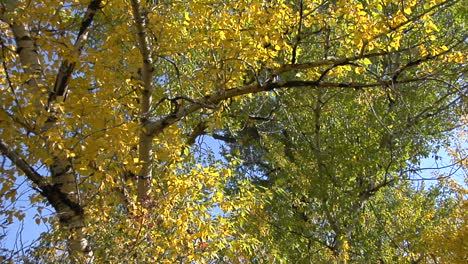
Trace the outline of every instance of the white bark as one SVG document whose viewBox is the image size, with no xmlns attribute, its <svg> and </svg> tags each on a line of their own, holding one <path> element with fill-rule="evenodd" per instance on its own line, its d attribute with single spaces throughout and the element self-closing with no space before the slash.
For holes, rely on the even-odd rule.
<svg viewBox="0 0 468 264">
<path fill-rule="evenodd" d="M 78 201 L 75 189 L 69 189 L 75 185 L 74 178 L 71 182 L 70 166 L 57 161 L 53 164 L 64 166 L 56 166 L 52 168 L 52 174 L 56 176 L 53 179 L 53 184 L 51 184 L 41 175 L 36 171 L 15 151 L 2 140 L 0 138 L 0 152 L 7 156 L 13 164 L 23 171 L 27 178 L 37 185 L 42 195 L 47 199 L 57 212 L 62 228 L 73 235 L 68 241 L 70 254 L 76 263 L 92 263 L 93 259 L 92 252 L 89 248 L 84 232 L 84 212 Z"/>
<path fill-rule="evenodd" d="M 138 0 L 132 0 L 131 2 L 134 20 L 137 31 L 137 37 L 140 53 L 142 57 L 142 67 L 141 71 L 142 85 L 142 89 L 140 99 L 140 116 L 142 128 L 140 133 L 139 146 L 139 157 L 142 167 L 138 175 L 138 196 L 140 201 L 145 199 L 150 189 L 152 174 L 153 163 L 152 152 L 153 145 L 152 141 L 153 137 L 148 132 L 145 127 L 145 126 L 149 119 L 152 101 L 152 91 L 153 93 L 152 83 L 153 67 L 150 55 L 146 33 L 142 15 L 140 11 L 140 5 Z"/>
<path fill-rule="evenodd" d="M 42 195 L 49 201 L 56 211 L 63 230 L 71 234 L 68 245 L 72 261 L 76 263 L 93 263 L 93 255 L 85 234 L 85 220 L 83 208 L 80 204 L 76 180 L 69 161 L 63 153 L 55 156 L 54 161 L 50 168 L 52 179 L 52 184 L 32 169 L 32 167 L 4 142 L 0 141 L 0 149 L 17 167 L 23 171 L 28 178 L 38 186 Z M 50 96 L 47 105 L 40 105 L 38 101 L 36 103 L 38 115 L 43 108 L 49 110 L 48 121 L 39 129 L 33 132 L 38 133 L 44 132 L 54 125 L 59 113 L 51 107 L 58 100 L 63 101 L 67 91 L 69 82 L 75 66 L 74 62 L 63 61 L 56 78 L 53 90 L 48 86 L 43 75 L 42 68 L 36 46 L 26 25 L 7 16 L 6 12 L 14 10 L 18 5 L 9 3 L 7 7 L 0 10 L 0 20 L 8 24 L 15 39 L 19 58 L 25 72 L 30 75 L 27 84 L 32 88 L 32 92 L 38 93 L 43 97 Z M 88 35 L 90 25 L 96 12 L 100 7 L 101 0 L 92 0 L 89 5 L 81 24 L 74 47 L 74 52 L 79 56 Z M 53 142 L 44 137 L 47 145 L 52 146 Z"/>
<path fill-rule="evenodd" d="M 63 194 L 68 198 L 68 202 L 74 206 L 59 204 L 58 206 L 54 206 L 56 210 L 63 228 L 71 234 L 68 242 L 69 251 L 72 259 L 74 259 L 78 263 L 82 261 L 86 263 L 93 263 L 93 254 L 86 239 L 85 228 L 85 221 L 84 212 L 79 199 L 77 182 L 69 161 L 65 158 L 56 158 L 50 169 L 51 170 L 53 186 L 56 186 L 59 192 Z"/>
</svg>

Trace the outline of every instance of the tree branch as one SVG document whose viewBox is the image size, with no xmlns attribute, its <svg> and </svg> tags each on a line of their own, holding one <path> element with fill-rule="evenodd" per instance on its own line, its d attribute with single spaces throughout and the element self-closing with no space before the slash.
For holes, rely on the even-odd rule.
<svg viewBox="0 0 468 264">
<path fill-rule="evenodd" d="M 62 211 L 63 206 L 67 207 L 74 211 L 78 215 L 82 215 L 83 211 L 82 207 L 77 203 L 71 200 L 65 193 L 60 190 L 60 186 L 52 185 L 41 175 L 33 168 L 17 153 L 13 150 L 0 138 L 0 150 L 3 154 L 9 158 L 11 162 L 17 166 L 26 176 L 30 180 L 39 187 L 39 192 L 43 195 L 58 212 Z"/>
<path fill-rule="evenodd" d="M 49 96 L 48 103 L 48 108 L 50 108 L 51 104 L 59 99 L 62 99 L 59 101 L 65 101 L 68 91 L 68 85 L 72 74 L 76 65 L 76 61 L 72 62 L 66 59 L 61 63 L 55 82 L 54 87 Z M 88 36 L 90 26 L 92 22 L 97 11 L 101 8 L 100 5 L 103 0 L 92 0 L 89 5 L 86 12 L 81 24 L 74 46 L 74 50 L 73 52 L 79 56 L 81 53 Z"/>
<path fill-rule="evenodd" d="M 376 53 L 372 53 L 356 56 L 345 58 L 329 58 L 322 60 L 315 61 L 306 63 L 294 64 L 286 64 L 278 68 L 275 72 L 276 75 L 286 72 L 294 70 L 303 70 L 315 68 L 323 66 L 340 65 L 344 65 L 360 59 L 376 57 L 381 56 L 388 55 L 395 52 L 378 52 Z M 399 50 L 397 52 L 401 52 L 404 50 Z"/>
<path fill-rule="evenodd" d="M 162 117 L 156 120 L 148 120 L 144 125 L 148 135 L 154 137 L 161 133 L 164 129 L 192 113 L 204 107 L 204 105 L 215 105 L 227 99 L 233 98 L 238 96 L 285 88 L 300 87 L 331 88 L 347 88 L 358 89 L 378 87 L 383 86 L 387 86 L 393 84 L 418 82 L 426 79 L 407 79 L 395 82 L 389 81 L 384 81 L 372 83 L 357 83 L 355 82 L 343 83 L 312 81 L 298 81 L 276 82 L 268 82 L 263 85 L 255 83 L 225 90 L 221 92 L 206 96 L 197 100 L 193 100 L 197 103 L 192 103 L 168 115 Z"/>
<path fill-rule="evenodd" d="M 212 136 L 214 139 L 223 141 L 227 143 L 237 143 L 238 141 L 238 139 L 233 137 L 230 137 L 215 133 L 213 133 Z"/>
<path fill-rule="evenodd" d="M 41 175 L 33 168 L 17 153 L 13 150 L 1 139 L 0 140 L 0 151 L 10 159 L 13 163 L 14 164 L 25 173 L 26 177 L 36 184 L 41 190 L 46 189 L 46 187 L 51 185 L 45 180 L 45 178 Z"/>
<path fill-rule="evenodd" d="M 303 9 L 304 9 L 303 2 L 302 0 L 300 1 L 299 18 L 299 23 L 297 33 L 296 40 L 292 48 L 292 52 L 291 64 L 295 64 L 296 63 L 297 49 L 301 41 L 301 33 L 304 16 Z"/>
<path fill-rule="evenodd" d="M 205 120 L 203 120 L 197 124 L 193 130 L 188 136 L 187 140 L 186 141 L 186 145 L 189 147 L 195 143 L 197 137 L 201 135 L 205 134 L 205 131 L 208 126 Z"/>
</svg>

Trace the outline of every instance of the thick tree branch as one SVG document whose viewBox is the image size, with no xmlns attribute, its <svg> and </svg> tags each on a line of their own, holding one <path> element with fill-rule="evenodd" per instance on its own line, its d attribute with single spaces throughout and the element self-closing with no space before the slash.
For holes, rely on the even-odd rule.
<svg viewBox="0 0 468 264">
<path fill-rule="evenodd" d="M 45 178 L 41 175 L 33 168 L 17 153 L 13 150 L 1 139 L 0 140 L 0 151 L 9 158 L 12 162 L 14 164 L 25 173 L 26 177 L 36 184 L 41 190 L 46 189 L 46 188 L 51 185 L 45 180 Z"/>
<path fill-rule="evenodd" d="M 52 183 L 48 183 L 45 179 L 36 173 L 34 175 L 32 168 L 17 155 L 7 149 L 7 145 L 1 142 L 2 152 L 7 152 L 20 169 L 24 171 L 27 177 L 37 185 L 41 194 L 48 200 L 55 209 L 62 224 L 62 227 L 75 233 L 68 241 L 70 252 L 72 256 L 83 256 L 87 259 L 86 263 L 92 262 L 93 256 L 89 249 L 87 240 L 84 234 L 84 212 L 83 208 L 80 204 L 79 196 L 76 189 L 76 180 L 74 172 L 71 169 L 71 163 L 63 154 L 55 155 L 53 164 L 50 167 Z M 48 86 L 42 68 L 36 46 L 25 24 L 13 20 L 12 22 L 8 22 L 16 41 L 17 51 L 20 61 L 23 66 L 25 73 L 29 75 L 28 85 L 32 88 L 32 92 L 48 98 L 47 104 L 42 104 L 38 101 L 34 102 L 37 107 L 37 112 L 39 115 L 42 108 L 50 111 L 47 121 L 37 129 L 38 133 L 46 131 L 56 123 L 58 111 L 51 107 L 59 99 L 64 100 L 68 89 L 68 84 L 76 64 L 66 59 L 61 64 L 53 89 Z M 86 41 L 88 35 L 88 31 L 95 14 L 100 7 L 101 0 L 92 0 L 89 5 L 80 27 L 74 46 L 73 52 L 79 56 Z M 0 19 L 5 20 L 4 11 L 2 8 Z M 50 144 L 49 139 L 45 140 Z M 49 93 L 47 96 L 47 89 Z"/>
<path fill-rule="evenodd" d="M 225 136 L 220 134 L 214 133 L 213 132 L 212 137 L 215 139 L 223 141 L 227 143 L 237 143 L 238 141 L 238 139 L 234 137 Z"/>
<path fill-rule="evenodd" d="M 72 74 L 76 65 L 76 61 L 70 61 L 66 59 L 61 63 L 55 82 L 54 87 L 49 96 L 48 103 L 48 108 L 54 102 L 58 100 L 63 102 L 66 98 L 68 90 L 68 85 Z M 86 12 L 81 24 L 74 46 L 73 52 L 79 57 L 81 53 L 88 36 L 90 26 L 93 20 L 96 13 L 100 8 L 101 0 L 92 0 L 89 5 Z"/>
<path fill-rule="evenodd" d="M 190 147 L 190 146 L 194 144 L 198 136 L 202 135 L 206 133 L 206 131 L 205 131 L 208 126 L 206 121 L 204 120 L 200 122 L 197 125 L 189 135 L 186 141 L 186 145 Z"/>
<path fill-rule="evenodd" d="M 276 82 L 268 82 L 263 85 L 256 83 L 225 90 L 221 92 L 206 96 L 182 108 L 178 109 L 178 111 L 154 120 L 148 119 L 144 125 L 148 135 L 154 137 L 161 133 L 164 129 L 185 117 L 198 110 L 204 108 L 204 105 L 215 105 L 227 99 L 233 98 L 241 95 L 257 93 L 266 91 L 270 91 L 275 89 L 307 87 L 324 88 L 346 88 L 359 89 L 386 86 L 394 84 L 410 83 L 422 81 L 425 79 L 407 79 L 395 82 L 389 81 L 385 81 L 370 83 L 357 83 L 355 82 L 343 83 L 312 81 L 298 81 Z"/>
<path fill-rule="evenodd" d="M 58 210 L 63 206 L 66 206 L 73 210 L 76 213 L 81 215 L 83 213 L 83 209 L 77 204 L 68 198 L 66 194 L 60 191 L 59 187 L 52 185 L 41 175 L 24 160 L 17 152 L 13 150 L 0 138 L 0 150 L 3 154 L 9 158 L 11 162 L 19 168 L 26 176 L 30 180 L 39 187 L 39 192 L 51 203 L 54 208 Z"/>
<path fill-rule="evenodd" d="M 141 74 L 143 85 L 143 94 L 150 98 L 149 94 L 152 90 L 152 83 L 151 79 L 153 70 L 153 67 L 147 40 L 147 35 L 142 15 L 140 11 L 140 5 L 138 0 L 132 0 L 131 2 L 133 15 L 136 29 L 137 29 L 137 38 L 139 50 L 142 57 L 142 61 L 143 67 Z M 147 109 L 148 112 L 150 105 L 144 105 L 148 102 L 142 101 L 142 107 Z M 146 112 L 142 112 L 141 115 L 147 114 Z"/>
</svg>

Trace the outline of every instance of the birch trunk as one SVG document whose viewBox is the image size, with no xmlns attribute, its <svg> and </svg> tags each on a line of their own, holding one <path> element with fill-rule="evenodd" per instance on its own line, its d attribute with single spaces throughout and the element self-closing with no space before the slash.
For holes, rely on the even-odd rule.
<svg viewBox="0 0 468 264">
<path fill-rule="evenodd" d="M 50 169 L 52 176 L 53 186 L 57 187 L 59 194 L 63 194 L 68 199 L 67 204 L 61 203 L 57 203 L 54 207 L 59 218 L 63 230 L 70 233 L 68 241 L 68 249 L 72 260 L 78 263 L 93 263 L 93 254 L 90 248 L 85 232 L 85 221 L 84 210 L 79 199 L 78 187 L 75 175 L 72 170 L 70 162 L 65 158 L 57 158 L 51 166 Z"/>
<path fill-rule="evenodd" d="M 62 197 L 69 200 L 67 202 L 57 201 L 53 201 L 48 197 L 49 202 L 53 205 L 60 220 L 60 224 L 65 231 L 68 231 L 72 234 L 68 242 L 70 254 L 75 259 L 88 263 L 92 263 L 92 253 L 88 246 L 88 242 L 84 234 L 84 225 L 85 221 L 82 207 L 79 204 L 77 189 L 77 184 L 69 162 L 65 157 L 56 157 L 50 168 L 53 186 L 57 186 L 56 191 L 60 191 L 54 196 Z M 39 93 L 42 85 L 45 87 L 45 83 L 40 77 L 42 73 L 40 62 L 34 43 L 27 29 L 21 25 L 15 24 L 11 27 L 17 43 L 21 64 L 29 66 L 25 68 L 26 73 L 39 77 L 33 77 L 27 83 Z M 41 130 L 46 130 L 52 124 L 46 124 Z M 72 202 L 76 209 L 66 204 Z M 53 116 L 50 120 L 55 120 Z"/>
<path fill-rule="evenodd" d="M 52 176 L 52 183 L 48 182 L 45 177 L 36 172 L 27 162 L 3 141 L 0 147 L 2 153 L 9 157 L 12 162 L 25 173 L 26 177 L 38 186 L 42 194 L 54 208 L 60 221 L 60 226 L 63 231 L 70 234 L 67 244 L 72 263 L 93 263 L 93 256 L 85 232 L 85 219 L 84 210 L 80 203 L 76 179 L 70 162 L 64 154 L 56 155 L 52 164 L 49 168 Z M 64 84 L 51 89 L 45 80 L 39 55 L 34 41 L 26 25 L 9 19 L 5 14 L 16 8 L 17 4 L 12 2 L 7 6 L 8 10 L 2 9 L 0 13 L 0 20 L 8 24 L 15 39 L 19 58 L 25 73 L 29 75 L 26 83 L 32 91 L 39 94 L 43 98 L 49 97 L 47 104 L 38 101 L 34 102 L 38 116 L 47 112 L 48 118 L 45 124 L 38 124 L 28 132 L 36 134 L 42 134 L 53 126 L 58 118 L 57 112 L 49 107 L 57 101 L 58 97 L 66 94 L 68 82 L 62 81 L 58 83 Z M 86 39 L 88 28 L 102 0 L 93 0 L 88 7 L 75 43 L 75 52 L 79 55 Z M 70 80 L 74 65 L 64 61 L 58 74 L 56 80 Z M 46 144 L 52 150 L 53 143 L 45 136 Z M 58 94 L 59 89 L 63 92 Z"/>
<path fill-rule="evenodd" d="M 140 97 L 140 119 L 141 129 L 139 143 L 139 157 L 142 167 L 138 176 L 138 197 L 139 201 L 143 201 L 147 196 L 150 189 L 152 175 L 153 157 L 152 159 L 153 138 L 145 127 L 149 120 L 152 101 L 152 94 L 153 90 L 152 83 L 153 70 L 152 59 L 150 55 L 148 41 L 147 39 L 144 21 L 140 9 L 140 5 L 138 0 L 132 0 L 131 3 L 134 20 L 137 31 L 137 35 L 138 45 L 142 59 L 141 80 L 142 78 L 142 89 Z"/>
</svg>

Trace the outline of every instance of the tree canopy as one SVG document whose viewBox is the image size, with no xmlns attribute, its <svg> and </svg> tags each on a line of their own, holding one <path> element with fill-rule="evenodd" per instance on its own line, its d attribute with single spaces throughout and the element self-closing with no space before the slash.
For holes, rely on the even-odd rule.
<svg viewBox="0 0 468 264">
<path fill-rule="evenodd" d="M 6 225 L 24 217 L 25 212 L 15 204 L 19 196 L 17 182 L 26 178 L 30 205 L 37 208 L 36 223 L 47 223 L 51 228 L 25 253 L 4 253 L 3 259 L 14 263 L 424 263 L 463 263 L 467 260 L 466 195 L 466 127 L 467 123 L 466 46 L 467 3 L 456 0 L 244 0 L 181 1 L 165 0 L 48 0 L 5 0 L 0 3 L 0 153 L 0 210 Z M 436 156 L 445 148 L 453 161 L 448 166 L 458 173 L 458 184 L 449 171 L 425 175 L 421 160 Z M 55 210 L 51 217 L 40 214 L 45 207 Z M 208 142 L 221 142 L 220 154 Z"/>
</svg>

